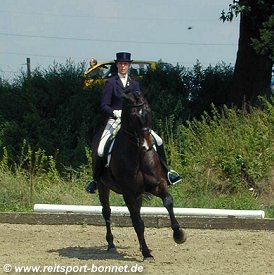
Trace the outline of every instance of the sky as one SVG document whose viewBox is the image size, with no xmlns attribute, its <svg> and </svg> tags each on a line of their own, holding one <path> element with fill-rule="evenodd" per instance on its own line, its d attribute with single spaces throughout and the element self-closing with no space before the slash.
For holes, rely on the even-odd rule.
<svg viewBox="0 0 274 275">
<path fill-rule="evenodd" d="M 222 10 L 227 11 L 231 0 L 97 0 L 0 0 L 0 78 L 7 80 L 11 80 L 27 69 L 26 59 L 30 57 L 31 70 L 37 68 L 47 69 L 55 63 L 65 64 L 69 58 L 76 63 L 84 62 L 88 65 L 89 58 L 95 57 L 99 61 L 114 60 L 116 52 L 125 51 L 132 53 L 132 59 L 160 61 L 191 67 L 198 61 L 204 66 L 213 65 L 223 61 L 228 64 L 235 64 L 239 34 L 239 19 L 224 23 L 219 20 Z"/>
</svg>

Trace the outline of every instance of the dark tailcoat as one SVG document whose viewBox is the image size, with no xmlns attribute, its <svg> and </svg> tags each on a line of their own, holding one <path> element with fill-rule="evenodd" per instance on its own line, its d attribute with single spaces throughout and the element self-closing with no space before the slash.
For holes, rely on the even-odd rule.
<svg viewBox="0 0 274 275">
<path fill-rule="evenodd" d="M 135 92 L 140 91 L 140 87 L 138 82 L 134 80 L 130 79 L 130 77 L 129 76 L 125 88 L 123 85 L 118 75 L 116 75 L 108 79 L 104 88 L 103 95 L 101 99 L 101 104 L 100 106 L 104 116 L 105 118 L 113 117 L 113 110 L 121 110 L 122 108 L 122 99 L 121 97 L 122 93 L 127 92 Z"/>
</svg>

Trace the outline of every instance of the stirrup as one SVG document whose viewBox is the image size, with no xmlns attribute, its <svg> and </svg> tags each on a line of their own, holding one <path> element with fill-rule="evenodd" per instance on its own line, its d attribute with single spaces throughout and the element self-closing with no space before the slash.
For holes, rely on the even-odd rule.
<svg viewBox="0 0 274 275">
<path fill-rule="evenodd" d="M 94 194 L 97 189 L 97 182 L 95 180 L 91 180 L 90 183 L 89 181 L 86 187 L 86 192 Z"/>
<path fill-rule="evenodd" d="M 168 181 L 170 185 L 174 185 L 182 181 L 182 179 L 178 173 L 179 172 L 177 172 L 174 170 L 170 170 L 169 172 L 168 170 L 167 177 Z"/>
</svg>

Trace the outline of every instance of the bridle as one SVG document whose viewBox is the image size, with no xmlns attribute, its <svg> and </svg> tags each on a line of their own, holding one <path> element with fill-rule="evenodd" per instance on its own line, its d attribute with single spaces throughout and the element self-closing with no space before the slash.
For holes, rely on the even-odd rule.
<svg viewBox="0 0 274 275">
<path fill-rule="evenodd" d="M 147 152 L 151 150 L 154 147 L 155 143 L 154 139 L 153 137 L 153 142 L 150 146 L 146 148 L 147 147 L 142 146 L 142 142 L 140 138 L 138 137 L 138 133 L 143 133 L 142 137 L 143 136 L 147 133 L 150 135 L 151 135 L 151 128 L 149 127 L 143 127 L 143 128 L 137 131 L 131 132 L 123 128 L 121 128 L 122 131 L 132 138 L 136 139 L 135 140 L 134 142 L 131 138 L 130 141 L 133 143 L 138 147 L 142 147 L 141 148 L 146 150 L 143 151 Z M 134 108 L 138 108 L 143 106 L 145 102 L 140 102 L 142 103 L 134 104 L 127 104 L 127 106 L 129 109 Z M 144 137 L 143 138 L 146 142 L 146 138 Z M 135 142 L 136 140 L 137 142 L 137 143 Z"/>
</svg>

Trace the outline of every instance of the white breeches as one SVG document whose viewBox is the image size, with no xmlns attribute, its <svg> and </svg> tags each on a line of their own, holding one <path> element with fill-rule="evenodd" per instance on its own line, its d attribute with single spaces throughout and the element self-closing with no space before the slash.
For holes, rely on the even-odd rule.
<svg viewBox="0 0 274 275">
<path fill-rule="evenodd" d="M 101 139 L 98 148 L 98 155 L 101 157 L 105 156 L 104 155 L 104 148 L 106 143 L 108 139 L 111 135 L 116 135 L 116 134 L 120 128 L 121 121 L 120 118 L 115 119 L 113 118 L 109 118 L 107 122 L 106 126 L 101 137 Z M 163 144 L 163 142 L 160 136 L 159 136 L 152 130 L 151 129 L 151 133 L 154 138 L 156 142 L 157 146 L 159 146 Z"/>
<path fill-rule="evenodd" d="M 121 122 L 120 118 L 115 119 L 113 118 L 109 118 L 106 125 L 102 135 L 101 138 L 98 148 L 98 155 L 101 157 L 103 157 L 104 153 L 104 148 L 106 143 L 108 139 L 112 134 L 116 134 L 119 129 L 120 129 L 120 124 Z"/>
</svg>

